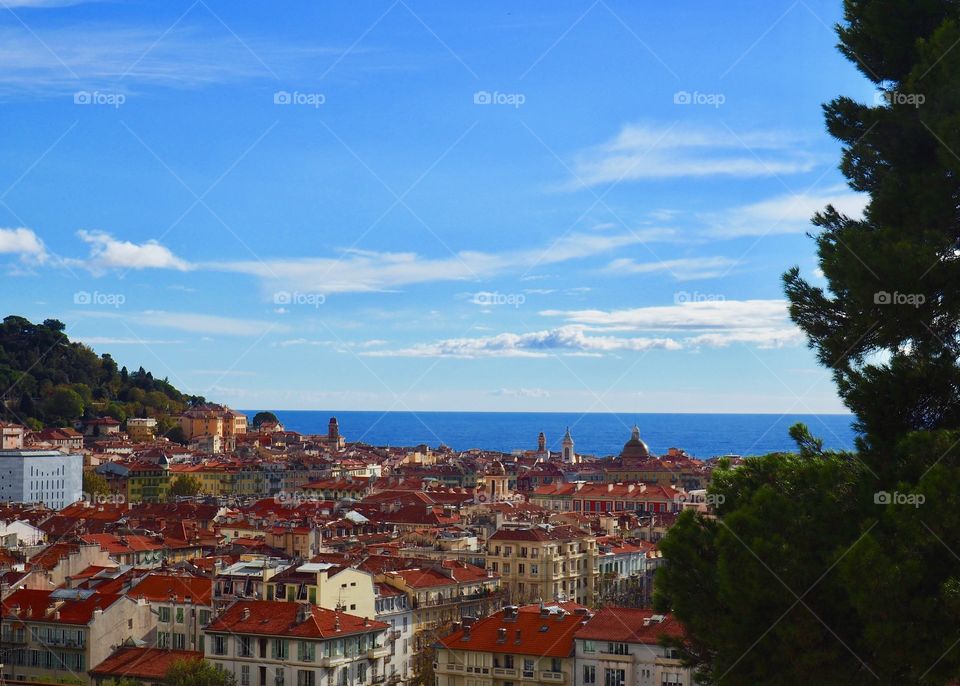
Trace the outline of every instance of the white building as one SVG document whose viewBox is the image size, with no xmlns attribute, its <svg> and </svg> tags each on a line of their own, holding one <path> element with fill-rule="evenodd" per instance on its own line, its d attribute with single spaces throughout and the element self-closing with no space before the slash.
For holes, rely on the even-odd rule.
<svg viewBox="0 0 960 686">
<path fill-rule="evenodd" d="M 386 632 L 385 643 L 391 653 L 384 659 L 385 681 L 389 684 L 404 683 L 412 676 L 414 667 L 412 662 L 413 626 L 413 615 L 407 594 L 383 583 L 377 583 L 375 604 L 377 620 L 390 625 L 390 630 Z"/>
<path fill-rule="evenodd" d="M 575 635 L 575 667 L 574 686 L 690 686 L 694 683 L 692 669 L 684 667 L 674 649 L 660 645 L 660 637 L 681 638 L 683 634 L 680 624 L 670 615 L 654 614 L 652 610 L 614 607 L 610 606 L 597 611 Z"/>
<path fill-rule="evenodd" d="M 384 682 L 384 658 L 390 653 L 382 642 L 389 625 L 376 621 L 303 603 L 271 601 L 237 601 L 205 627 L 204 657 L 220 668 L 234 675 L 239 686 L 357 686 L 363 684 L 373 686 Z"/>
<path fill-rule="evenodd" d="M 0 452 L 0 501 L 5 502 L 30 503 L 42 503 L 54 509 L 60 509 L 82 499 L 82 481 L 83 457 L 78 454 L 66 454 L 50 450 L 10 450 Z"/>
</svg>

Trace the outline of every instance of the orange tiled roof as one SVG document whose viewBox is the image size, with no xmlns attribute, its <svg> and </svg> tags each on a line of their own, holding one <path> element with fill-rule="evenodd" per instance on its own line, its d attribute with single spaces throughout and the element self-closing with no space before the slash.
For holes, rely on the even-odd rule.
<svg viewBox="0 0 960 686">
<path fill-rule="evenodd" d="M 238 634 L 249 634 L 324 639 L 346 635 L 381 631 L 389 628 L 388 624 L 311 605 L 307 606 L 308 615 L 304 621 L 297 621 L 302 605 L 298 603 L 274 601 L 239 601 L 230 606 L 221 616 L 213 620 L 207 628 L 206 632 L 226 632 Z"/>
</svg>

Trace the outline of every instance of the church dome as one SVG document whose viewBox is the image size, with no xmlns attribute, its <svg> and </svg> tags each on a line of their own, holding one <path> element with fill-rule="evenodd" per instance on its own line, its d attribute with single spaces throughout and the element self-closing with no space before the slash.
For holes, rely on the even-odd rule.
<svg viewBox="0 0 960 686">
<path fill-rule="evenodd" d="M 625 444 L 621 453 L 621 458 L 646 458 L 650 457 L 650 452 L 648 446 L 640 437 L 640 430 L 635 424 L 631 433 L 631 438 Z"/>
</svg>

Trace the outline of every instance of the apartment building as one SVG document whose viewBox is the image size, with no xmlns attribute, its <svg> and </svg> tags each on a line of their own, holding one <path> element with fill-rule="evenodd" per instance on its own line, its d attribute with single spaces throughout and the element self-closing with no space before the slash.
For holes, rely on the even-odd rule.
<svg viewBox="0 0 960 686">
<path fill-rule="evenodd" d="M 133 598 L 146 600 L 157 613 L 156 647 L 181 651 L 199 651 L 202 646 L 202 627 L 209 623 L 213 613 L 213 579 L 205 577 L 165 574 L 149 574 L 138 581 L 126 594 Z"/>
<path fill-rule="evenodd" d="M 605 607 L 597 612 L 575 635 L 576 680 L 574 686 L 690 686 L 694 683 L 692 670 L 683 666 L 675 650 L 660 645 L 661 637 L 680 638 L 684 634 L 678 622 L 669 615 L 655 614 L 652 610 L 614 607 Z"/>
<path fill-rule="evenodd" d="M 544 524 L 519 528 L 502 528 L 488 538 L 487 545 L 487 565 L 490 570 L 499 574 L 509 593 L 510 601 L 516 603 L 543 601 L 573 601 L 588 606 L 594 604 L 598 553 L 596 538 L 592 535 L 573 526 L 553 526 Z"/>
<path fill-rule="evenodd" d="M 2 604 L 3 619 L 0 647 L 6 655 L 3 676 L 8 679 L 89 684 L 90 679 L 86 671 L 97 666 L 125 641 L 140 641 L 150 636 L 156 627 L 156 618 L 147 602 L 116 594 L 108 594 L 82 589 L 33 590 L 21 589 L 11 594 Z"/>
<path fill-rule="evenodd" d="M 234 676 L 239 686 L 375 686 L 385 682 L 384 659 L 390 652 L 383 642 L 389 625 L 378 621 L 326 609 L 309 604 L 269 601 L 237 601 L 207 626 L 204 657 Z"/>
<path fill-rule="evenodd" d="M 466 621 L 462 626 L 439 642 L 435 664 L 436 686 L 555 686 L 559 684 L 574 686 L 573 642 L 575 634 L 589 616 L 586 608 L 570 605 L 547 605 L 509 606 L 489 617 L 475 621 Z"/>
</svg>

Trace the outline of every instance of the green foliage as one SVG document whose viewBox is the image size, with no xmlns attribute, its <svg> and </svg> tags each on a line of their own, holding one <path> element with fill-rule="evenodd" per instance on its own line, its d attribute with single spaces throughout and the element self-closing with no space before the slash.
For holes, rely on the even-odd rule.
<svg viewBox="0 0 960 686">
<path fill-rule="evenodd" d="M 270 422 L 275 423 L 279 423 L 279 420 L 273 412 L 266 411 L 255 413 L 252 422 L 252 426 L 255 428 L 259 428 L 261 424 Z"/>
<path fill-rule="evenodd" d="M 236 682 L 232 674 L 218 669 L 211 663 L 204 660 L 178 660 L 173 663 L 167 672 L 164 682 L 167 686 L 235 686 Z"/>
<path fill-rule="evenodd" d="M 108 353 L 100 356 L 83 344 L 70 341 L 64 333 L 64 325 L 56 320 L 47 320 L 41 324 L 34 324 L 22 317 L 8 316 L 0 324 L 0 389 L 7 389 L 1 400 L 8 400 L 9 408 L 0 402 L 0 420 L 24 422 L 34 428 L 40 428 L 44 425 L 65 425 L 84 416 L 111 416 L 121 421 L 130 416 L 160 417 L 181 412 L 189 405 L 202 401 L 199 397 L 184 395 L 165 380 L 156 379 L 141 367 L 135 373 L 120 368 Z"/>
<path fill-rule="evenodd" d="M 960 675 L 960 490 L 960 234 L 957 209 L 960 203 L 960 49 L 960 3 L 955 0 L 846 0 L 840 49 L 866 77 L 887 93 L 887 103 L 866 105 L 841 96 L 824 107 L 828 131 L 844 144 L 841 169 L 853 189 L 870 194 L 864 219 L 850 219 L 829 206 L 814 218 L 819 263 L 828 283 L 825 289 L 808 284 L 795 267 L 783 276 L 791 314 L 822 362 L 832 370 L 841 396 L 856 416 L 860 436 L 856 455 L 828 453 L 804 426 L 790 430 L 800 452 L 752 459 L 738 467 L 720 466 L 711 485 L 717 516 L 684 512 L 660 544 L 668 564 L 658 571 L 654 603 L 662 610 L 673 610 L 690 632 L 681 649 L 708 684 L 954 684 Z"/>
<path fill-rule="evenodd" d="M 169 492 L 171 497 L 186 496 L 195 496 L 201 493 L 201 484 L 197 478 L 188 474 L 180 476 L 171 484 Z"/>
<path fill-rule="evenodd" d="M 110 495 L 111 491 L 108 482 L 105 477 L 92 471 L 84 471 L 82 481 L 82 489 L 84 493 L 93 496 L 105 496 Z"/>
</svg>

